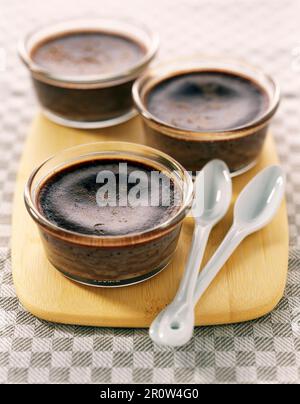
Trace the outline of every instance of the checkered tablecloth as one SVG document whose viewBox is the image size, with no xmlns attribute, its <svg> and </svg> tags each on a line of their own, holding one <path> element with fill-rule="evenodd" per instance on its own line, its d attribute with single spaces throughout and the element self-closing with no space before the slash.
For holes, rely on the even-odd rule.
<svg viewBox="0 0 300 404">
<path fill-rule="evenodd" d="M 245 382 L 300 383 L 300 227 L 300 2 L 296 0 L 125 0 L 64 0 L 38 1 L 0 0 L 0 256 L 0 383 L 169 383 L 212 383 Z M 18 38 L 27 31 L 52 19 L 93 15 L 123 16 L 139 19 L 160 33 L 162 42 L 159 60 L 195 53 L 216 54 L 243 58 L 256 65 L 262 66 L 280 81 L 283 92 L 283 101 L 273 127 L 282 163 L 288 177 L 287 193 L 290 231 L 290 260 L 288 282 L 284 298 L 273 313 L 261 319 L 244 324 L 196 329 L 194 338 L 188 345 L 178 349 L 162 348 L 153 344 L 144 330 L 91 328 L 50 324 L 36 319 L 20 306 L 12 283 L 9 242 L 11 229 L 11 209 L 16 172 L 29 124 L 37 109 L 27 73 L 17 58 L 16 45 Z"/>
</svg>

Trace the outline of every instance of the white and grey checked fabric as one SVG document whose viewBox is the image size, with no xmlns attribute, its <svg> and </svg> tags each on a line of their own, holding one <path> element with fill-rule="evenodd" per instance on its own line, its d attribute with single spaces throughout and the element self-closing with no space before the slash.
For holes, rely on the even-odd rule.
<svg viewBox="0 0 300 404">
<path fill-rule="evenodd" d="M 36 1 L 0 0 L 0 213 L 0 383 L 165 383 L 253 383 L 300 383 L 300 127 L 300 2 L 296 0 L 194 0 L 153 0 L 149 1 L 129 0 L 73 0 L 44 2 Z M 275 311 L 264 318 L 244 324 L 196 329 L 195 338 L 186 346 L 177 350 L 157 347 L 148 339 L 147 330 L 108 329 L 55 325 L 38 320 L 23 310 L 16 297 L 11 277 L 9 243 L 11 228 L 11 212 L 15 175 L 29 123 L 36 112 L 36 106 L 26 71 L 16 57 L 16 44 L 20 35 L 36 26 L 57 18 L 58 10 L 60 17 L 107 15 L 140 19 L 160 33 L 162 42 L 160 60 L 196 53 L 215 54 L 243 58 L 254 64 L 262 66 L 280 81 L 283 92 L 283 101 L 273 127 L 282 163 L 288 175 L 287 193 L 290 230 L 290 259 L 288 283 L 285 296 Z"/>
</svg>

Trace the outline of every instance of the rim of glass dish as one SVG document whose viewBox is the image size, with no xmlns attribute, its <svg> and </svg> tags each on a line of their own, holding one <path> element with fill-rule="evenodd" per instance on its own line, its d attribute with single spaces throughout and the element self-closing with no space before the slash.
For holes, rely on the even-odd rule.
<svg viewBox="0 0 300 404">
<path fill-rule="evenodd" d="M 170 61 L 150 69 L 135 81 L 132 89 L 132 93 L 135 105 L 141 116 L 153 124 L 164 128 L 176 136 L 183 138 L 192 136 L 198 140 L 205 140 L 205 136 L 210 137 L 215 133 L 222 135 L 223 134 L 226 138 L 235 136 L 249 130 L 262 126 L 268 122 L 276 112 L 280 102 L 280 88 L 278 82 L 272 77 L 259 68 L 238 59 L 227 59 L 219 57 L 208 58 L 192 57 L 191 59 L 187 58 L 180 60 Z M 149 80 L 155 82 L 149 86 L 149 90 L 157 84 L 163 81 L 169 77 L 189 73 L 203 71 L 207 70 L 217 72 L 226 72 L 240 76 L 253 81 L 265 91 L 270 99 L 269 106 L 263 114 L 249 123 L 226 130 L 221 129 L 217 130 L 197 131 L 190 129 L 185 129 L 174 126 L 158 118 L 149 112 L 143 98 L 143 90 L 145 83 Z M 271 95 L 270 92 L 262 82 L 262 79 L 268 81 L 274 89 Z M 259 78 L 254 79 L 242 69 L 247 69 Z M 214 141 L 223 140 L 220 138 L 214 138 Z M 187 67 L 190 63 L 195 64 L 191 67 Z"/>
<path fill-rule="evenodd" d="M 147 241 L 147 235 L 151 240 L 151 235 L 155 236 L 160 232 L 176 225 L 185 218 L 191 207 L 194 194 L 194 188 L 192 178 L 182 165 L 170 156 L 151 147 L 128 142 L 111 142 L 96 142 L 88 144 L 90 146 L 103 146 L 103 150 L 80 154 L 71 160 L 72 161 L 81 158 L 107 152 L 122 153 L 136 153 L 130 151 L 130 145 L 140 146 L 144 149 L 148 150 L 161 158 L 167 163 L 172 165 L 177 172 L 179 172 L 183 183 L 183 200 L 179 210 L 167 220 L 161 224 L 141 232 L 131 233 L 127 235 L 106 236 L 85 234 L 65 229 L 54 224 L 41 214 L 36 205 L 36 201 L 32 196 L 32 184 L 37 174 L 48 162 L 67 151 L 76 150 L 87 144 L 72 147 L 63 150 L 51 156 L 45 160 L 37 167 L 32 172 L 25 186 L 24 195 L 24 199 L 27 210 L 34 220 L 40 225 L 44 227 L 49 231 L 49 229 L 53 231 L 58 238 L 62 234 L 68 241 L 68 235 L 74 238 L 69 240 L 81 245 L 80 241 L 92 241 L 91 246 L 103 246 L 112 247 L 116 246 L 119 240 L 119 245 L 126 245 L 133 241 L 140 243 Z M 104 150 L 107 144 L 118 147 L 119 143 L 128 146 L 128 150 Z M 71 161 L 69 159 L 57 167 L 65 165 L 64 164 Z M 145 155 L 145 159 L 151 161 L 151 157 Z"/>
<path fill-rule="evenodd" d="M 26 34 L 24 38 L 19 41 L 18 48 L 18 52 L 22 60 L 32 73 L 49 80 L 56 82 L 72 84 L 97 84 L 124 81 L 136 76 L 143 67 L 149 63 L 155 56 L 158 50 L 160 41 L 158 34 L 149 29 L 147 26 L 129 18 L 119 19 L 102 17 L 97 18 L 77 18 L 57 21 L 49 24 L 38 27 Z M 61 75 L 52 73 L 35 62 L 31 57 L 30 53 L 32 48 L 28 50 L 28 43 L 33 36 L 48 29 L 57 29 L 57 33 L 70 32 L 74 32 L 79 29 L 81 25 L 89 23 L 99 25 L 99 30 L 101 30 L 101 24 L 121 25 L 125 24 L 129 27 L 133 27 L 138 29 L 148 36 L 149 40 L 149 47 L 142 42 L 146 49 L 146 53 L 138 62 L 128 69 L 122 72 L 115 74 L 110 74 L 88 75 L 84 76 L 80 75 Z M 124 29 L 120 28 L 119 33 L 130 38 L 130 34 Z M 63 29 L 63 24 L 74 24 L 74 28 Z M 79 27 L 75 28 L 77 23 Z M 104 30 L 109 28 L 102 28 Z"/>
</svg>

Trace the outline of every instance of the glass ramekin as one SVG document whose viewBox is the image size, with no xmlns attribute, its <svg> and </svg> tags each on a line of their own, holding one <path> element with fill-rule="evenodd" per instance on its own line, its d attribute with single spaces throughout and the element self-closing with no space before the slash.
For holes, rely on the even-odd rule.
<svg viewBox="0 0 300 404">
<path fill-rule="evenodd" d="M 277 83 L 269 76 L 257 69 L 242 62 L 221 60 L 212 58 L 207 60 L 195 59 L 172 63 L 150 70 L 138 79 L 133 86 L 133 96 L 136 107 L 143 119 L 147 144 L 161 150 L 175 158 L 188 170 L 194 172 L 201 170 L 206 163 L 212 159 L 220 159 L 226 162 L 233 176 L 241 174 L 255 165 L 262 149 L 270 121 L 278 107 L 280 99 L 280 91 Z M 240 77 L 247 78 L 255 82 L 265 90 L 269 98 L 269 107 L 258 119 L 243 126 L 228 130 L 217 130 L 205 132 L 188 130 L 173 126 L 160 120 L 150 113 L 147 107 L 145 98 L 150 90 L 162 81 L 170 77 L 182 74 L 202 71 L 211 71 L 235 74 Z"/>
<path fill-rule="evenodd" d="M 84 284 L 95 286 L 123 286 L 142 281 L 153 276 L 162 270 L 170 261 L 177 246 L 183 220 L 189 212 L 193 196 L 193 184 L 190 175 L 172 158 L 157 150 L 141 145 L 123 142 L 101 142 L 82 145 L 65 150 L 48 159 L 32 172 L 25 189 L 25 204 L 29 213 L 38 226 L 47 257 L 52 264 L 67 277 Z M 162 172 L 171 177 L 178 186 L 182 194 L 181 202 L 176 212 L 164 223 L 148 230 L 138 233 L 119 236 L 108 236 L 80 234 L 57 226 L 49 221 L 40 211 L 38 207 L 38 192 L 41 186 L 55 171 L 79 162 L 107 158 L 141 162 Z"/>
<path fill-rule="evenodd" d="M 105 127 L 119 124 L 133 117 L 136 113 L 133 104 L 131 93 L 132 85 L 135 80 L 147 67 L 154 57 L 158 49 L 159 41 L 157 36 L 145 27 L 133 22 L 98 18 L 94 19 L 70 20 L 47 26 L 29 33 L 19 44 L 19 54 L 22 60 L 30 71 L 37 97 L 45 115 L 55 122 L 70 127 L 91 129 Z M 54 74 L 38 65 L 32 60 L 31 52 L 38 44 L 49 38 L 68 33 L 88 31 L 98 31 L 116 34 L 133 39 L 142 44 L 146 50 L 144 55 L 135 66 L 129 69 L 116 74 L 69 76 Z"/>
</svg>

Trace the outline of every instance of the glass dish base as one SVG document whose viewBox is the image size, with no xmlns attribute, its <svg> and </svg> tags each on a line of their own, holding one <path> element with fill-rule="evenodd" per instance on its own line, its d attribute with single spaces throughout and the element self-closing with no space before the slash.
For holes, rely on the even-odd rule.
<svg viewBox="0 0 300 404">
<path fill-rule="evenodd" d="M 42 113 L 51 121 L 62 126 L 78 129 L 98 129 L 110 127 L 115 126 L 128 121 L 137 115 L 137 111 L 133 108 L 128 112 L 118 117 L 106 120 L 98 121 L 86 122 L 88 121 L 82 121 L 70 120 L 57 115 L 50 111 L 46 109 L 42 109 Z"/>
<path fill-rule="evenodd" d="M 258 160 L 259 159 L 255 159 L 255 160 L 240 169 L 233 172 L 230 172 L 230 176 L 233 177 L 239 176 L 239 175 L 243 174 L 253 168 L 257 164 Z"/>
<path fill-rule="evenodd" d="M 75 282 L 83 285 L 88 286 L 99 288 L 119 288 L 127 286 L 135 285 L 150 279 L 157 275 L 165 269 L 169 264 L 171 260 L 157 269 L 146 274 L 145 275 L 118 281 L 103 281 L 83 280 L 79 277 L 71 276 L 58 269 L 58 271 L 62 273 L 65 277 Z"/>
</svg>

